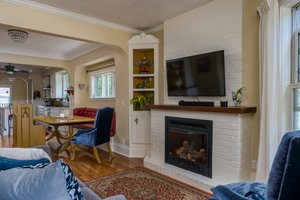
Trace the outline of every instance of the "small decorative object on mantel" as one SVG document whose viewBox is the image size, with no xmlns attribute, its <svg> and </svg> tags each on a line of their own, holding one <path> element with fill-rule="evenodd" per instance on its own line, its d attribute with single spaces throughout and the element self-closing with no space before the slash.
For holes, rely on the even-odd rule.
<svg viewBox="0 0 300 200">
<path fill-rule="evenodd" d="M 232 91 L 232 97 L 233 101 L 238 108 L 242 102 L 243 91 L 247 88 L 243 87 L 242 87 L 240 88 L 235 92 L 236 91 Z"/>
<path fill-rule="evenodd" d="M 222 97 L 220 101 L 220 107 L 228 107 L 228 101 L 227 97 Z"/>
<path fill-rule="evenodd" d="M 68 95 L 74 95 L 74 88 L 75 87 L 71 86 L 66 90 Z"/>
<path fill-rule="evenodd" d="M 151 61 L 147 60 L 146 56 L 143 56 L 141 60 L 142 61 L 139 61 L 135 62 L 135 65 L 139 66 L 139 73 L 142 74 L 149 74 L 149 68 L 151 64 Z"/>
</svg>

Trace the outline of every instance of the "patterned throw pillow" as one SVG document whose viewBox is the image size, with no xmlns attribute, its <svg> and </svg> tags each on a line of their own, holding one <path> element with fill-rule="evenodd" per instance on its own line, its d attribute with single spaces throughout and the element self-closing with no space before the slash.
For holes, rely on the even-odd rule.
<svg viewBox="0 0 300 200">
<path fill-rule="evenodd" d="M 48 158 L 35 159 L 31 160 L 19 160 L 17 159 L 4 157 L 0 156 L 0 170 L 6 170 L 18 167 L 28 166 L 32 165 L 43 164 L 49 164 L 50 162 Z"/>
<path fill-rule="evenodd" d="M 69 194 L 73 200 L 84 200 L 84 197 L 82 193 L 77 180 L 74 176 L 72 171 L 68 165 L 63 161 L 61 160 L 56 161 L 61 168 L 65 175 L 66 182 L 67 186 L 67 189 Z"/>
</svg>

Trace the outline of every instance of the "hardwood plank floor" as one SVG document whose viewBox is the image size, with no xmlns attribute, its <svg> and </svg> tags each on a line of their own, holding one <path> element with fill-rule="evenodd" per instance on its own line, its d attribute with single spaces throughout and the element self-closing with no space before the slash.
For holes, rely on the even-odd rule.
<svg viewBox="0 0 300 200">
<path fill-rule="evenodd" d="M 63 159 L 72 169 L 75 175 L 80 179 L 85 182 L 99 178 L 104 176 L 111 175 L 118 172 L 123 171 L 139 166 L 143 166 L 143 159 L 139 158 L 129 158 L 113 152 L 115 158 L 111 161 L 109 161 L 109 156 L 107 152 L 100 149 L 98 149 L 98 153 L 102 163 L 98 164 L 93 156 L 89 152 L 81 150 L 76 152 L 76 157 L 72 162 L 65 152 L 58 156 L 53 153 L 53 160 L 59 159 Z M 4 136 L 0 136 L 0 147 L 12 147 L 12 137 Z M 52 146 L 51 142 L 49 146 Z"/>
<path fill-rule="evenodd" d="M 139 166 L 143 166 L 143 159 L 137 158 L 128 158 L 119 154 L 113 153 L 115 158 L 111 161 L 109 160 L 109 156 L 107 152 L 100 149 L 98 149 L 98 153 L 102 164 L 98 164 L 95 159 L 91 154 L 86 151 L 76 151 L 76 157 L 72 162 L 69 157 L 65 155 L 58 158 L 62 158 L 71 167 L 75 174 L 78 178 L 85 182 L 105 176 L 114 174 L 115 173 Z"/>
<path fill-rule="evenodd" d="M 12 147 L 12 136 L 10 137 L 2 135 L 0 137 L 0 147 Z"/>
</svg>

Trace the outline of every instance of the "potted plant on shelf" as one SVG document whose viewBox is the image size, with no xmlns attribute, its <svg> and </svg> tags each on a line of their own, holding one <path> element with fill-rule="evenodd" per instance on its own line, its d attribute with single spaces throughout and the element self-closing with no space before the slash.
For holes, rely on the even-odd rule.
<svg viewBox="0 0 300 200">
<path fill-rule="evenodd" d="M 145 95 L 141 95 L 133 97 L 130 101 L 130 104 L 134 104 L 133 105 L 134 110 L 150 110 L 149 104 L 150 105 L 152 105 L 154 102 L 154 95 L 152 92 L 151 94 Z"/>
</svg>

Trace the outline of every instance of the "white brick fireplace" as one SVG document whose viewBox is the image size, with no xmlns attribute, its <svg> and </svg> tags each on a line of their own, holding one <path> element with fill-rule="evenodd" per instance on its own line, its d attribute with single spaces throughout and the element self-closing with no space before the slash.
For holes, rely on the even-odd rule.
<svg viewBox="0 0 300 200">
<path fill-rule="evenodd" d="M 250 150 L 251 120 L 252 116 L 251 112 L 231 113 L 215 111 L 210 112 L 202 111 L 200 107 L 197 111 L 186 110 L 181 107 L 184 110 L 162 109 L 152 109 L 151 114 L 151 148 L 149 153 L 144 160 L 144 165 L 149 168 L 179 180 L 208 191 L 215 185 L 246 180 L 250 180 L 251 159 Z M 213 120 L 212 172 L 212 179 L 165 163 L 165 116 L 188 118 L 192 119 Z"/>
</svg>

